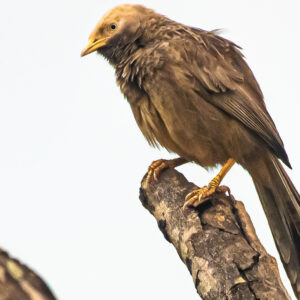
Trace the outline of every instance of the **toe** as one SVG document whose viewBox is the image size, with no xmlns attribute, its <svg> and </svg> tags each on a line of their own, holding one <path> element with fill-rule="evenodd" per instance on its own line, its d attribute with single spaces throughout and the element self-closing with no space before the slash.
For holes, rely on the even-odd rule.
<svg viewBox="0 0 300 300">
<path fill-rule="evenodd" d="M 183 208 L 184 210 L 187 206 L 191 206 L 196 207 L 201 203 L 201 198 L 202 194 L 197 194 L 191 197 L 186 201 L 185 202 Z"/>
<path fill-rule="evenodd" d="M 146 188 L 148 188 L 152 180 L 157 181 L 158 179 L 158 177 L 162 170 L 163 170 L 168 167 L 165 160 L 161 159 L 159 160 L 153 161 L 149 167 L 148 166 L 148 171 L 146 181 Z"/>
<path fill-rule="evenodd" d="M 203 186 L 205 187 L 195 190 L 194 190 L 188 194 L 185 198 L 185 202 L 183 207 L 184 209 L 188 206 L 198 207 L 199 205 L 209 199 L 212 194 L 216 191 L 216 188 L 211 186 Z"/>
<path fill-rule="evenodd" d="M 203 196 L 204 192 L 206 189 L 206 187 L 203 187 L 203 188 L 195 190 L 194 190 L 188 194 L 185 198 L 185 202 L 183 207 L 184 209 L 188 206 L 191 206 L 196 207 L 201 203 Z"/>
</svg>

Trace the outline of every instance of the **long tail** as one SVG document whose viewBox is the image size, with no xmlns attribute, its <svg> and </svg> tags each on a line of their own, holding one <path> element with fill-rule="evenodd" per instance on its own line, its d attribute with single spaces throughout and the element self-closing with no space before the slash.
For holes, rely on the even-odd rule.
<svg viewBox="0 0 300 300">
<path fill-rule="evenodd" d="M 291 282 L 296 297 L 300 300 L 300 198 L 298 193 L 292 182 L 279 161 L 274 155 L 268 153 L 259 163 L 248 167 L 248 169 L 253 179 L 257 191 L 269 223 L 275 242 L 285 269 Z"/>
</svg>

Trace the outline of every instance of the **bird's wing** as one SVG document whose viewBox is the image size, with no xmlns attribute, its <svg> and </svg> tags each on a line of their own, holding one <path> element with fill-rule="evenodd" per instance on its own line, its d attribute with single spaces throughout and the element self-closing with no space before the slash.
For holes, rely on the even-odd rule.
<svg viewBox="0 0 300 300">
<path fill-rule="evenodd" d="M 183 54 L 190 62 L 189 67 L 191 74 L 196 80 L 196 90 L 206 100 L 219 108 L 238 120 L 253 131 L 265 141 L 265 142 L 282 161 L 290 167 L 287 155 L 284 149 L 283 143 L 273 122 L 265 107 L 262 93 L 253 74 L 244 59 L 237 46 L 231 42 L 214 34 L 214 32 L 206 32 L 201 30 L 193 29 L 193 38 L 184 42 L 184 47 L 180 50 Z"/>
</svg>

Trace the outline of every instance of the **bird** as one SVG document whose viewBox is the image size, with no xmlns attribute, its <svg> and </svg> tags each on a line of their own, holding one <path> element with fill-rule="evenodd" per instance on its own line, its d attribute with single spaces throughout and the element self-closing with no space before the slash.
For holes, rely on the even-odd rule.
<svg viewBox="0 0 300 300">
<path fill-rule="evenodd" d="M 184 207 L 196 207 L 217 191 L 222 180 L 231 167 L 236 163 L 248 171 L 253 181 L 267 218 L 274 240 L 296 296 L 300 300 L 300 199 L 299 194 L 281 163 L 291 168 L 282 140 L 274 123 L 266 108 L 262 92 L 238 45 L 220 36 L 217 31 L 209 31 L 184 25 L 141 5 L 124 4 L 113 8 L 102 17 L 89 37 L 87 46 L 81 51 L 81 56 L 96 52 L 103 56 L 115 69 L 116 80 L 123 94 L 129 103 L 138 126 L 146 139 L 151 146 L 161 146 L 174 153 L 179 154 L 178 158 L 167 160 L 161 159 L 154 162 L 149 166 L 146 183 L 156 180 L 164 169 L 173 168 L 188 162 L 193 162 L 205 168 L 222 165 L 220 172 L 207 186 L 193 191 L 187 195 Z"/>
</svg>

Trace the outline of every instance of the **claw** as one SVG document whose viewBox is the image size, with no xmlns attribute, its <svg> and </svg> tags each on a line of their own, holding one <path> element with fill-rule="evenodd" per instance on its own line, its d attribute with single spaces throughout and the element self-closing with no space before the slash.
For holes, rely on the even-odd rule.
<svg viewBox="0 0 300 300">
<path fill-rule="evenodd" d="M 148 169 L 148 172 L 147 177 L 145 182 L 146 184 L 146 188 L 148 188 L 150 183 L 152 180 L 157 181 L 158 179 L 159 174 L 165 169 L 168 167 L 167 160 L 161 159 L 152 162 Z"/>
<path fill-rule="evenodd" d="M 173 168 L 173 169 L 178 166 L 179 166 L 188 162 L 189 161 L 182 157 L 180 157 L 178 158 L 169 160 L 161 159 L 157 160 L 152 162 L 148 169 L 148 173 L 145 181 L 145 185 L 146 189 L 148 188 L 150 183 L 152 180 L 157 181 L 158 179 L 158 177 L 163 170 L 167 168 Z"/>
<path fill-rule="evenodd" d="M 183 206 L 183 210 L 184 209 L 188 206 L 196 207 L 210 199 L 213 194 L 216 193 L 223 193 L 228 192 L 230 195 L 230 191 L 228 187 L 224 186 L 215 186 L 210 184 L 207 186 L 205 186 L 199 189 L 194 190 L 188 194 L 185 198 L 185 202 Z"/>
<path fill-rule="evenodd" d="M 204 202 L 209 199 L 212 194 L 216 192 L 216 187 L 211 185 L 207 186 L 205 186 L 199 189 L 193 191 L 188 194 L 185 198 L 185 202 L 183 208 L 184 210 L 187 206 L 191 206 L 196 207 L 200 204 Z"/>
</svg>

